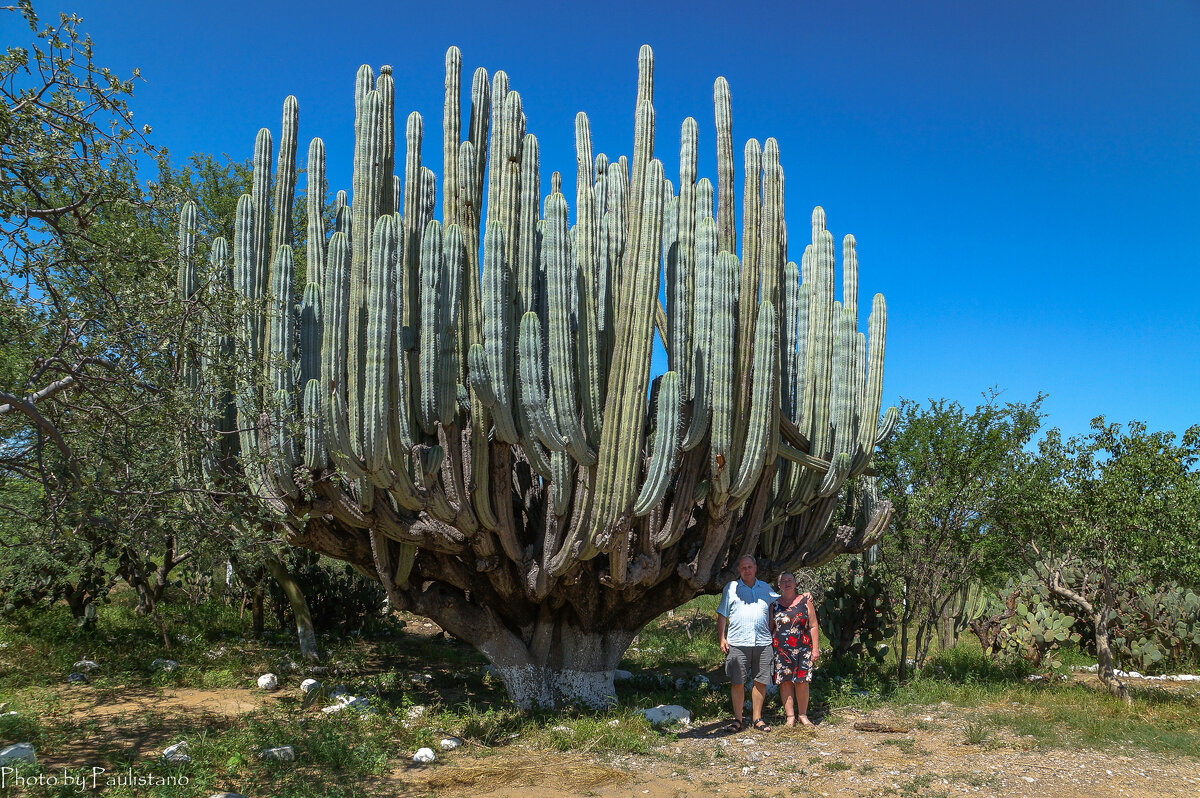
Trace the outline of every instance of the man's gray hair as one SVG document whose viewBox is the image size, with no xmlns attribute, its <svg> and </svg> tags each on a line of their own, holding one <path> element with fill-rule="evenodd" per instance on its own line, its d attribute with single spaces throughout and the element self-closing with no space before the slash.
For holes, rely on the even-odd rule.
<svg viewBox="0 0 1200 798">
<path fill-rule="evenodd" d="M 739 568 L 743 561 L 749 560 L 757 566 L 757 559 L 753 555 L 747 554 L 739 558 L 738 563 Z"/>
</svg>

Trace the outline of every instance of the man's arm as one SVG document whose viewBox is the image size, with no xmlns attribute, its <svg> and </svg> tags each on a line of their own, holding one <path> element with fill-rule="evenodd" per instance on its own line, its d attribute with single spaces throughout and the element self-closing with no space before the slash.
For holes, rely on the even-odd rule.
<svg viewBox="0 0 1200 798">
<path fill-rule="evenodd" d="M 726 636 L 727 617 L 719 613 L 717 615 L 717 629 L 719 646 L 723 654 L 728 655 L 729 647 Z"/>
</svg>

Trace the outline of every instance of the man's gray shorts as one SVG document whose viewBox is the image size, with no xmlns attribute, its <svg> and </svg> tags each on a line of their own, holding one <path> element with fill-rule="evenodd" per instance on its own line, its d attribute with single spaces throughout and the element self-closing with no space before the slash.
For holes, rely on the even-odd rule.
<svg viewBox="0 0 1200 798">
<path fill-rule="evenodd" d="M 731 646 L 725 662 L 725 671 L 733 684 L 744 684 L 748 675 L 752 674 L 754 681 L 763 684 L 767 684 L 771 681 L 773 658 L 773 652 L 771 647 L 767 645 L 759 646 Z"/>
</svg>

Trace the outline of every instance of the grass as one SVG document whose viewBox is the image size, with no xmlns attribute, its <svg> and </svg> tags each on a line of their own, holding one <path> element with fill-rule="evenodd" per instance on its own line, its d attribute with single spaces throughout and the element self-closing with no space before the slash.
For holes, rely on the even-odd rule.
<svg viewBox="0 0 1200 798">
<path fill-rule="evenodd" d="M 0 743 L 27 741 L 62 758 L 87 756 L 86 765 L 146 780 L 187 776 L 186 785 L 113 785 L 103 794 L 123 798 L 146 794 L 174 798 L 227 790 L 301 798 L 356 798 L 387 793 L 415 750 L 454 735 L 468 741 L 454 768 L 426 770 L 431 774 L 447 774 L 469 764 L 481 783 L 500 783 L 494 767 L 513 768 L 509 747 L 601 761 L 623 755 L 658 755 L 675 735 L 651 728 L 636 710 L 662 703 L 683 704 L 700 724 L 728 718 L 728 697 L 713 622 L 716 597 L 699 598 L 652 623 L 638 635 L 622 664 L 635 678 L 617 685 L 618 706 L 611 714 L 577 710 L 526 715 L 512 707 L 499 680 L 483 674 L 484 659 L 468 645 L 393 625 L 382 627 L 374 637 L 322 638 L 325 685 L 345 685 L 354 695 L 368 695 L 375 714 L 301 712 L 297 687 L 308 666 L 291 667 L 296 656 L 293 634 L 283 629 L 257 641 L 243 637 L 249 620 L 216 601 L 196 606 L 171 601 L 161 605 L 173 639 L 169 651 L 148 619 L 135 615 L 130 595 L 117 595 L 90 632 L 79 631 L 65 608 L 13 613 L 0 624 L 0 698 L 19 714 L 0 718 Z M 901 684 L 887 670 L 826 661 L 812 684 L 811 714 L 824 724 L 838 723 L 843 706 L 867 710 L 885 707 L 898 714 L 938 715 L 936 704 L 964 709 L 963 742 L 969 745 L 1144 750 L 1171 756 L 1200 757 L 1200 690 L 1136 689 L 1132 708 L 1078 682 L 1027 681 L 1028 669 L 1020 663 L 996 665 L 970 642 L 932 656 L 927 669 Z M 78 713 L 80 699 L 108 706 L 136 694 L 150 699 L 170 693 L 253 687 L 256 676 L 268 670 L 280 675 L 284 689 L 261 709 L 219 720 L 153 709 L 127 720 L 131 727 L 114 730 L 105 719 Z M 680 767 L 703 768 L 729 759 L 725 749 L 717 745 L 681 758 Z M 164 745 L 183 740 L 189 743 L 190 764 L 171 767 L 156 756 Z M 67 686 L 66 675 L 84 657 L 101 663 L 87 686 Z M 258 754 L 267 747 L 294 745 L 296 762 L 267 764 Z M 813 756 L 807 766 L 831 774 L 852 768 L 847 762 Z M 911 736 L 881 740 L 912 757 L 926 753 Z M 78 789 L 39 787 L 20 793 L 35 796 L 79 795 Z M 162 657 L 180 661 L 177 672 L 151 672 L 150 661 Z M 580 771 L 580 783 L 608 784 L 612 773 Z M 900 789 L 903 794 L 932 794 L 920 776 Z M 695 675 L 705 674 L 718 689 L 693 689 Z M 418 704 L 427 710 L 411 721 L 409 711 Z M 1066 662 L 1080 659 L 1080 651 L 1066 651 Z M 931 724 L 919 720 L 906 724 L 918 729 Z"/>
</svg>

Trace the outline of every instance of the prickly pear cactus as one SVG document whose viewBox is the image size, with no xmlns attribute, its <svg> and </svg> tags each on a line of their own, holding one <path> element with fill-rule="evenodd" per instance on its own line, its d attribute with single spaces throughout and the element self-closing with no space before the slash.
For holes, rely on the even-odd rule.
<svg viewBox="0 0 1200 798">
<path fill-rule="evenodd" d="M 832 583 L 824 590 L 824 598 L 816 608 L 821 630 L 828 642 L 830 654 L 835 658 L 845 656 L 860 658 L 869 657 L 880 663 L 889 651 L 887 641 L 894 635 L 892 606 L 886 594 L 883 581 L 874 566 L 861 564 L 857 559 L 851 559 L 847 566 L 836 571 Z"/>
<path fill-rule="evenodd" d="M 1191 590 L 1172 582 L 1151 591 L 1129 590 L 1120 595 L 1111 627 L 1112 643 L 1117 658 L 1128 669 L 1148 673 L 1166 672 L 1186 662 L 1194 662 L 1200 658 L 1200 596 Z"/>
</svg>

